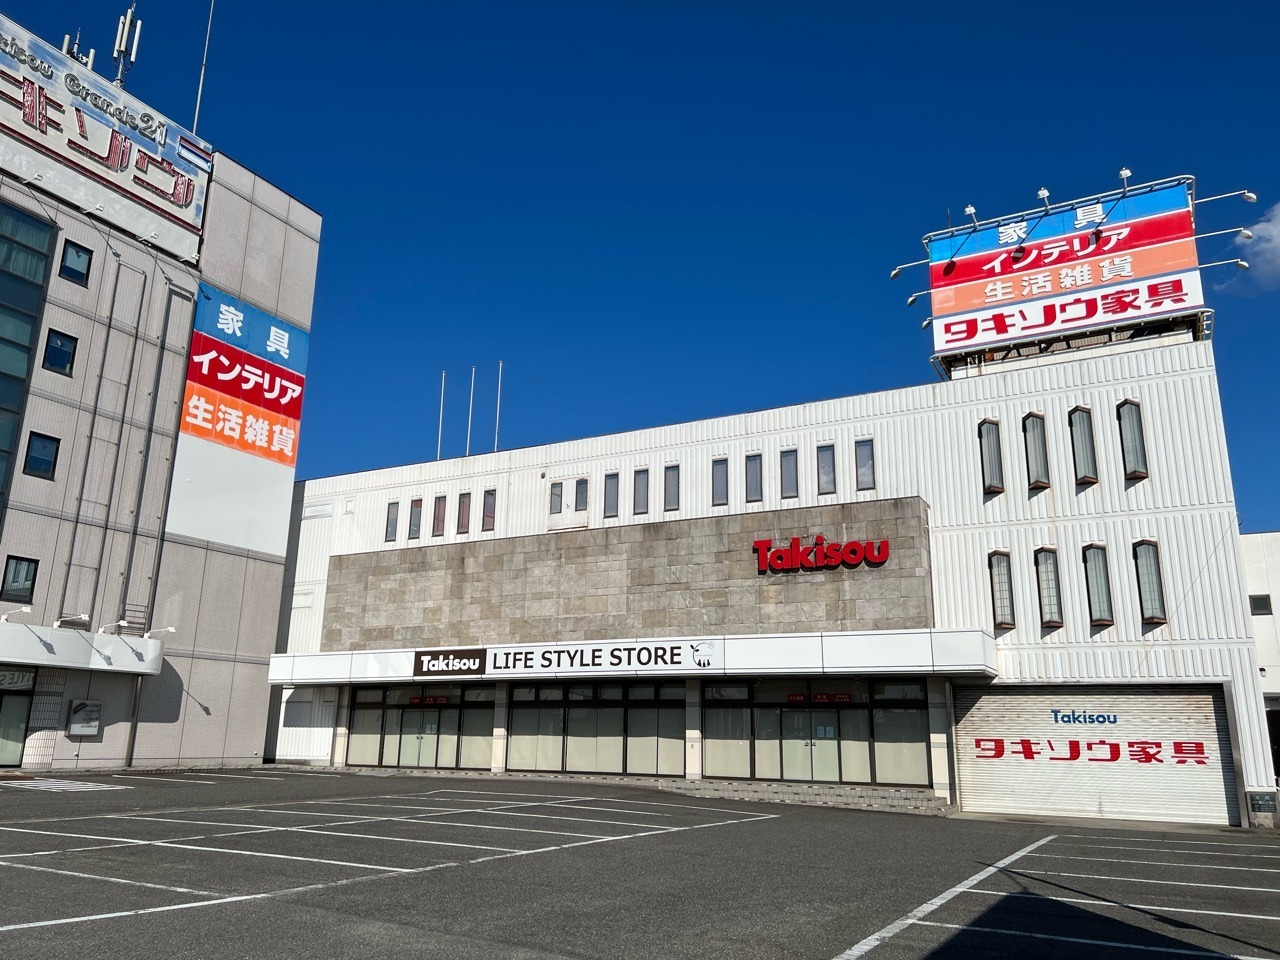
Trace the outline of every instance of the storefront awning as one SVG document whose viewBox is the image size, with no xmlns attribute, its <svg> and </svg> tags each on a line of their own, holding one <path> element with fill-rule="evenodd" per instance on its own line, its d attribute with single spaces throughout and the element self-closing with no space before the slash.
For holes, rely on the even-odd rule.
<svg viewBox="0 0 1280 960">
<path fill-rule="evenodd" d="M 54 628 L 3 621 L 0 625 L 0 663 L 39 667 L 152 675 L 160 675 L 163 658 L 163 643 L 159 639 L 130 637 L 104 633 L 90 633 L 67 628 Z"/>
</svg>

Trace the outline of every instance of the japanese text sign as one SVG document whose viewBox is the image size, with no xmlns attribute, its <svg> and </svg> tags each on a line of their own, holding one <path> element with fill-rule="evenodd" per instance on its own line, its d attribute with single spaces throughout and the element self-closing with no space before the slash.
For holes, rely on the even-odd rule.
<svg viewBox="0 0 1280 960">
<path fill-rule="evenodd" d="M 288 323 L 206 283 L 200 283 L 194 328 L 201 333 L 300 375 L 305 374 L 309 343 L 309 334 L 295 325 Z"/>
<path fill-rule="evenodd" d="M 300 419 L 305 378 L 298 374 L 199 332 L 193 332 L 187 377 L 188 381 L 213 389 L 236 398 L 242 402 L 296 420 Z"/>
<path fill-rule="evenodd" d="M 1194 241 L 1189 181 L 1130 194 L 1123 192 L 1064 205 L 1054 210 L 1005 218 L 993 225 L 969 230 L 951 230 L 928 237 L 935 351 L 940 354 L 1073 333 L 1082 330 L 1190 312 L 1204 305 Z"/>
<path fill-rule="evenodd" d="M 121 89 L 6 18 L 0 17 L 0 164 L 0 168 L 185 260 L 194 262 L 198 255 L 207 186 L 213 160 L 210 146 L 169 121 Z"/>
<path fill-rule="evenodd" d="M 198 383 L 188 382 L 184 398 L 180 432 L 292 467 L 296 464 L 299 421 L 258 407 Z"/>
</svg>

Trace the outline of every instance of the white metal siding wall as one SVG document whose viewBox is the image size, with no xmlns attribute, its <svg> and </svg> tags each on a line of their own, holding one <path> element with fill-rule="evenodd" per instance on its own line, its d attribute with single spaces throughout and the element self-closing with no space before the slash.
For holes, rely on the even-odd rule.
<svg viewBox="0 0 1280 960">
<path fill-rule="evenodd" d="M 338 694 L 336 687 L 301 687 L 284 690 L 280 727 L 276 754 L 277 760 L 306 760 L 328 763 L 331 758 Z"/>
<path fill-rule="evenodd" d="M 955 697 L 961 809 L 972 812 L 1098 817 L 1239 825 L 1239 808 L 1226 711 L 1220 688 L 1156 688 L 1063 686 L 1053 689 L 956 688 Z M 1053 721 L 1053 709 L 1116 717 L 1115 724 L 1064 724 Z M 1204 765 L 1176 754 L 1175 741 L 1203 745 Z M 1151 762 L 1137 762 L 1132 744 L 1155 744 Z"/>
</svg>

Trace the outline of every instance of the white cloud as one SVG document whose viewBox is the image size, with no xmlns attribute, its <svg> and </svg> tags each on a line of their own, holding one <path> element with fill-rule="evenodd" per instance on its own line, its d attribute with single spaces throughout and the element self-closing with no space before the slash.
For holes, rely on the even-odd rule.
<svg viewBox="0 0 1280 960">
<path fill-rule="evenodd" d="M 1280 288 L 1280 202 L 1269 209 L 1257 223 L 1249 227 L 1253 235 L 1252 241 L 1237 237 L 1234 242 L 1240 257 L 1248 262 L 1250 267 L 1246 278 L 1240 278 L 1244 285 L 1265 290 L 1274 290 Z"/>
</svg>

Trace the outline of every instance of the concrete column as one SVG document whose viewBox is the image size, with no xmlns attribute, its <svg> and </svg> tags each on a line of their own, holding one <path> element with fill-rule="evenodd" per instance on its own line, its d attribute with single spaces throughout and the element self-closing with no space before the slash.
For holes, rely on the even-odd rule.
<svg viewBox="0 0 1280 960">
<path fill-rule="evenodd" d="M 492 742 L 492 750 L 491 773 L 503 773 L 506 769 L 508 718 L 509 714 L 509 682 L 498 682 L 496 688 L 494 710 L 494 724 Z"/>
<path fill-rule="evenodd" d="M 686 729 L 685 750 L 685 779 L 690 780 L 701 780 L 703 775 L 703 753 L 701 699 L 701 681 L 697 678 L 687 678 L 686 683 L 686 714 L 685 725 Z"/>
<path fill-rule="evenodd" d="M 339 687 L 337 707 L 335 713 L 335 720 L 331 762 L 334 767 L 346 766 L 347 749 L 351 711 L 352 689 L 350 685 Z"/>
<path fill-rule="evenodd" d="M 926 682 L 929 714 L 930 761 L 935 795 L 949 803 L 957 803 L 953 774 L 952 753 L 952 717 L 949 680 L 942 677 L 929 677 Z"/>
</svg>

